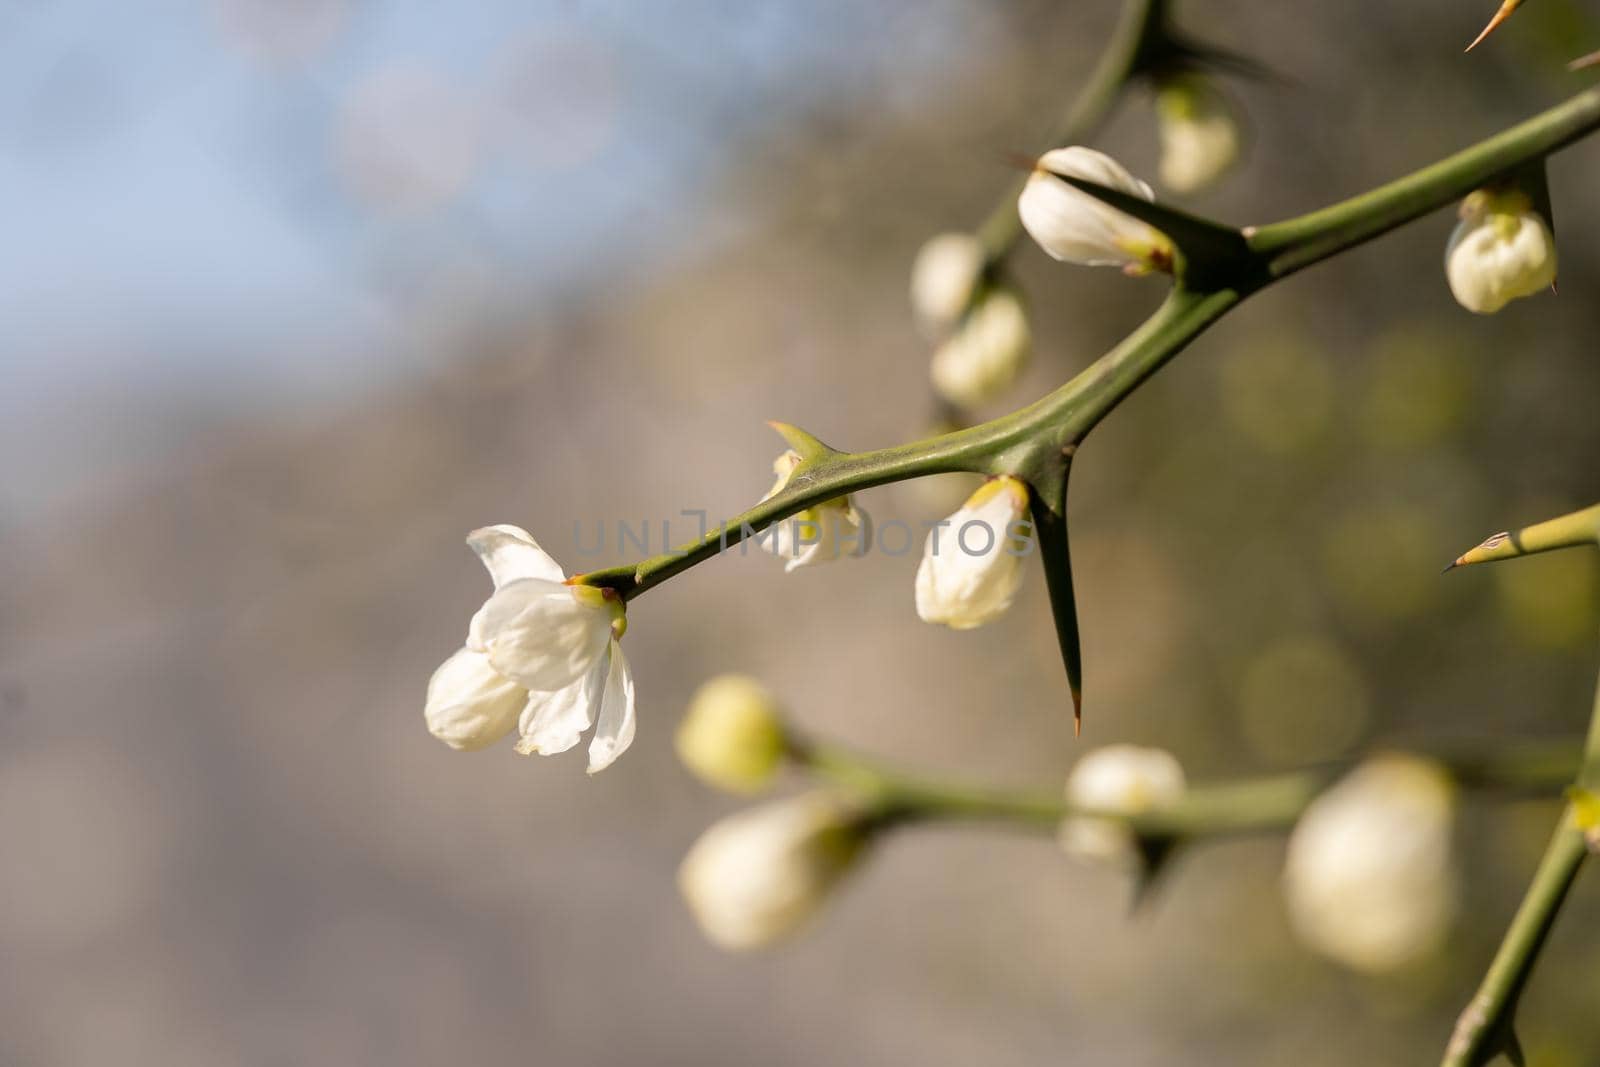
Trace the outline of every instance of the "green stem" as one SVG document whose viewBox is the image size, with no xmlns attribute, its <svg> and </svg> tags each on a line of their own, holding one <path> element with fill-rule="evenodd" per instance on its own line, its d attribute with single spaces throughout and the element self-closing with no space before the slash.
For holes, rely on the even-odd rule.
<svg viewBox="0 0 1600 1067">
<path fill-rule="evenodd" d="M 1584 837 L 1574 821 L 1574 812 L 1570 804 L 1563 812 L 1561 820 L 1508 931 L 1476 995 L 1458 1019 L 1441 1067 L 1482 1067 L 1502 1052 L 1512 1052 L 1517 1046 L 1513 1025 L 1517 1004 L 1587 853 Z"/>
<path fill-rule="evenodd" d="M 1597 680 L 1595 695 L 1581 766 L 1575 784 L 1581 790 L 1592 792 L 1600 791 L 1600 680 Z"/>
<path fill-rule="evenodd" d="M 1532 161 L 1544 157 L 1593 131 L 1600 123 L 1600 89 L 1591 89 L 1514 127 L 1428 167 L 1362 195 L 1296 218 L 1244 231 L 1251 249 L 1269 258 L 1273 277 L 1282 277 L 1376 237 L 1457 200 Z"/>
<path fill-rule="evenodd" d="M 1480 988 L 1458 1019 L 1441 1067 L 1482 1067 L 1503 1051 L 1520 1059 L 1520 1048 L 1513 1028 L 1517 1006 L 1565 900 L 1590 849 L 1575 804 L 1568 804 L 1563 810 L 1554 835 Z M 1600 681 L 1596 685 L 1593 710 L 1576 780 L 1578 789 L 1593 790 L 1600 786 Z"/>
<path fill-rule="evenodd" d="M 1499 174 L 1543 156 L 1600 127 L 1600 89 L 1588 91 L 1474 147 L 1363 196 L 1305 216 L 1248 232 L 1250 251 L 1269 262 L 1270 272 L 1252 271 L 1235 284 L 1196 291 L 1176 286 L 1159 309 L 1124 341 L 1058 390 L 1025 408 L 971 428 L 909 444 L 863 453 L 826 452 L 804 462 L 783 493 L 760 503 L 700 540 L 635 564 L 583 575 L 583 582 L 614 588 L 629 599 L 782 519 L 845 494 L 889 482 L 952 471 L 1018 475 L 1040 490 L 1059 467 L 1063 451 L 1079 443 L 1116 405 L 1240 301 L 1271 282 L 1374 237 L 1451 202 Z"/>
<path fill-rule="evenodd" d="M 1177 802 L 1154 811 L 1131 814 L 1070 804 L 1060 791 L 1012 790 L 977 786 L 911 775 L 840 746 L 790 738 L 790 758 L 811 773 L 864 796 L 892 823 L 980 820 L 1052 828 L 1069 815 L 1113 819 L 1141 836 L 1191 838 L 1286 830 L 1296 822 L 1309 803 L 1345 769 L 1346 764 L 1193 787 Z M 1519 794 L 1531 790 L 1549 791 L 1570 780 L 1577 762 L 1573 743 L 1498 748 L 1491 753 L 1464 759 L 1436 755 L 1462 787 Z"/>
</svg>

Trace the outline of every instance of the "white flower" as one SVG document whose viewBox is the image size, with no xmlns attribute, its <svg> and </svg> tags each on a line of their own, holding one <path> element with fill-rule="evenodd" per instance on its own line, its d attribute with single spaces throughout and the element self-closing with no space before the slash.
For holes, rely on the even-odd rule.
<svg viewBox="0 0 1600 1067">
<path fill-rule="evenodd" d="M 1493 314 L 1515 298 L 1532 295 L 1551 285 L 1556 278 L 1557 258 L 1553 235 L 1526 195 L 1514 190 L 1496 192 L 1481 188 L 1462 201 L 1459 221 L 1446 247 L 1445 264 L 1448 282 L 1457 301 L 1467 310 L 1481 314 Z"/>
<path fill-rule="evenodd" d="M 1179 800 L 1186 790 L 1186 777 L 1179 761 L 1166 750 L 1123 744 L 1100 747 L 1078 761 L 1068 779 L 1065 792 L 1067 801 L 1074 806 L 1130 816 L 1151 811 Z M 1061 823 L 1060 844 L 1070 855 L 1123 867 L 1136 863 L 1135 838 L 1127 827 L 1114 820 L 1073 815 Z"/>
<path fill-rule="evenodd" d="M 1240 131 L 1232 110 L 1224 96 L 1207 80 L 1190 75 L 1170 79 L 1159 88 L 1156 102 L 1161 153 L 1159 172 L 1163 184 L 1175 192 L 1190 193 L 1210 185 L 1232 166 L 1240 153 Z"/>
<path fill-rule="evenodd" d="M 770 784 L 783 759 L 786 745 L 781 713 L 772 695 L 755 679 L 739 675 L 721 675 L 703 684 L 695 694 L 674 738 L 681 761 L 701 780 L 731 792 L 755 794 Z"/>
<path fill-rule="evenodd" d="M 1029 356 L 1031 339 L 1027 316 L 1020 297 L 1008 288 L 998 287 L 988 291 L 954 332 L 936 349 L 931 368 L 932 381 L 942 397 L 958 406 L 975 407 L 993 399 L 1013 383 Z"/>
<path fill-rule="evenodd" d="M 1395 755 L 1370 759 L 1309 805 L 1289 839 L 1284 879 L 1290 918 L 1298 935 L 1315 949 L 1352 968 L 1367 972 L 1389 971 L 1422 957 L 1440 944 L 1456 912 L 1457 890 L 1451 843 L 1455 793 L 1445 772 L 1430 761 Z"/>
<path fill-rule="evenodd" d="M 618 642 L 626 627 L 623 604 L 613 591 L 567 583 L 563 570 L 526 532 L 516 526 L 500 525 L 474 530 L 467 541 L 488 568 L 496 590 L 471 621 L 466 646 L 450 657 L 430 678 L 424 716 L 430 732 L 457 750 L 485 748 L 519 726 L 518 753 L 552 754 L 573 748 L 592 723 L 597 727 L 589 748 L 589 773 L 606 768 L 631 744 L 636 729 L 633 677 Z"/>
<path fill-rule="evenodd" d="M 1084 147 L 1075 146 L 1049 151 L 1039 159 L 1020 196 L 1018 206 L 1021 223 L 1037 243 L 1055 259 L 1081 264 L 1118 266 L 1131 273 L 1170 269 L 1174 251 L 1167 237 L 1144 222 L 1111 207 L 1054 176 L 1066 175 L 1094 182 L 1154 202 L 1153 190 L 1105 154 Z"/>
<path fill-rule="evenodd" d="M 930 532 L 915 580 L 916 609 L 922 620 L 963 630 L 978 627 L 1000 616 L 1009 608 L 1021 584 L 1026 544 L 1022 519 L 1028 510 L 1029 494 L 1026 484 L 1014 477 L 1004 476 L 989 480 L 970 496 L 963 506 Z"/>
<path fill-rule="evenodd" d="M 860 532 L 861 520 L 849 495 L 812 506 L 776 523 L 757 537 L 758 544 L 773 554 L 787 559 L 786 571 L 836 560 L 845 554 L 860 555 L 865 549 L 865 541 Z M 779 456 L 772 466 L 778 479 L 763 500 L 770 499 L 785 489 L 802 460 L 800 453 L 790 450 Z"/>
<path fill-rule="evenodd" d="M 793 932 L 818 910 L 835 884 L 857 857 L 865 838 L 859 814 L 841 799 L 825 793 L 810 793 L 740 812 L 713 825 L 697 840 L 683 860 L 679 873 L 679 887 L 703 933 L 718 946 L 731 952 L 764 947 Z"/>
<path fill-rule="evenodd" d="M 983 275 L 986 257 L 982 243 L 974 235 L 966 233 L 942 233 L 923 243 L 914 262 L 911 281 L 911 301 L 919 322 L 931 333 L 938 334 L 950 328 L 961 318 L 971 304 Z"/>
</svg>

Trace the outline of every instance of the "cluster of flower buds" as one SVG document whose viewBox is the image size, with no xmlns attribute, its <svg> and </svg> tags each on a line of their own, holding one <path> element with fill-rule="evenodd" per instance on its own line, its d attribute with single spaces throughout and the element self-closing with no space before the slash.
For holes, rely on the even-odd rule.
<svg viewBox="0 0 1600 1067">
<path fill-rule="evenodd" d="M 967 408 L 979 406 L 998 397 L 1014 383 L 1031 353 L 1031 331 L 1021 295 L 1011 284 L 989 275 L 987 253 L 977 237 L 962 233 L 945 233 L 928 240 L 919 251 L 912 272 L 911 297 L 920 325 L 937 343 L 930 371 L 935 389 L 948 403 Z"/>
</svg>

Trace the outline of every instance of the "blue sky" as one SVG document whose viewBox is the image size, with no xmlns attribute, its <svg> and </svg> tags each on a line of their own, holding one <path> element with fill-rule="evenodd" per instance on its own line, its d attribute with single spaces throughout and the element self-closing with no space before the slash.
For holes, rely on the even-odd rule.
<svg viewBox="0 0 1600 1067">
<path fill-rule="evenodd" d="M 428 0 L 153 0 L 137 3 L 0 0 L 0 375 L 1 505 L 24 511 L 115 477 L 121 463 L 181 445 L 182 418 L 140 434 L 141 410 L 170 410 L 173 399 L 218 417 L 285 404 L 332 403 L 420 368 L 407 343 L 407 304 L 432 273 L 457 269 L 563 288 L 691 242 L 706 231 L 691 194 L 744 133 L 836 87 L 855 65 L 930 59 L 960 35 L 964 12 L 833 3 L 439 2 Z M 430 82 L 481 120 L 485 101 L 520 100 L 523 125 L 505 126 L 507 108 L 480 134 L 465 184 L 425 210 L 393 211 L 362 197 L 339 162 L 352 98 L 394 71 Z M 273 10 L 334 11 L 330 29 L 292 57 L 266 55 L 229 15 Z M 522 70 L 521 94 L 507 96 L 508 70 Z"/>
</svg>

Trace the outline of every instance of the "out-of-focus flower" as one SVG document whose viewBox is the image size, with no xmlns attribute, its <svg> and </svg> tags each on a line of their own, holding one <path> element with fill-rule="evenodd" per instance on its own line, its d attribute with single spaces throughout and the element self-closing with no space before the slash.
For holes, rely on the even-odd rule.
<svg viewBox="0 0 1600 1067">
<path fill-rule="evenodd" d="M 932 381 L 941 396 L 957 406 L 974 407 L 992 400 L 1012 384 L 1030 355 L 1031 337 L 1027 316 L 1019 294 L 1004 286 L 988 290 L 956 330 L 936 349 L 931 366 Z"/>
<path fill-rule="evenodd" d="M 923 244 L 914 261 L 911 280 L 911 301 L 919 323 L 932 334 L 941 334 L 956 324 L 972 304 L 982 279 L 986 258 L 984 249 L 977 237 L 968 233 L 952 232 L 936 235 Z"/>
<path fill-rule="evenodd" d="M 1000 616 L 1008 609 L 1021 585 L 1025 540 L 1021 524 L 1030 503 L 1027 484 L 1009 475 L 988 480 L 950 517 L 930 531 L 915 580 L 916 609 L 922 620 L 963 630 L 978 627 Z"/>
<path fill-rule="evenodd" d="M 1431 762 L 1407 756 L 1389 755 L 1369 759 L 1309 806 L 1290 837 L 1284 877 L 1289 914 L 1296 933 L 1311 947 L 1353 969 L 1371 973 L 1390 971 L 1420 958 L 1440 944 L 1457 910 L 1457 888 L 1451 841 L 1455 802 L 1453 786 L 1442 768 Z"/>
<path fill-rule="evenodd" d="M 721 675 L 703 684 L 694 695 L 675 736 L 677 754 L 688 769 L 708 784 L 736 793 L 757 793 L 771 784 L 784 756 L 785 738 L 780 709 L 771 694 L 755 679 L 740 675 Z"/>
<path fill-rule="evenodd" d="M 1233 165 L 1240 153 L 1241 141 L 1239 126 L 1229 102 L 1208 79 L 1192 74 L 1184 74 L 1165 80 L 1159 88 L 1156 103 L 1161 154 L 1159 172 L 1163 185 L 1177 193 L 1192 193 L 1211 185 Z"/>
<path fill-rule="evenodd" d="M 622 600 L 611 590 L 568 584 L 560 566 L 522 529 L 507 524 L 474 530 L 467 541 L 488 568 L 496 590 L 471 620 L 466 645 L 438 668 L 430 680 L 424 714 L 430 732 L 454 748 L 467 751 L 488 746 L 519 726 L 518 753 L 553 754 L 571 749 L 592 724 L 597 727 L 589 748 L 589 773 L 606 768 L 631 744 L 635 730 L 634 681 L 618 640 L 627 628 Z"/>
<path fill-rule="evenodd" d="M 713 943 L 730 952 L 762 948 L 792 933 L 819 909 L 836 883 L 858 857 L 867 836 L 859 812 L 842 799 L 827 793 L 810 793 L 740 812 L 714 824 L 697 840 L 683 860 L 679 873 L 679 887 L 702 931 Z"/>
<path fill-rule="evenodd" d="M 1179 761 L 1166 750 L 1118 743 L 1100 748 L 1079 759 L 1068 779 L 1065 792 L 1069 804 L 1115 814 L 1134 815 L 1155 810 L 1181 799 L 1186 789 L 1186 777 Z M 1127 827 L 1112 819 L 1073 815 L 1062 822 L 1059 835 L 1061 846 L 1071 855 L 1124 868 L 1137 864 L 1135 837 Z"/>
<path fill-rule="evenodd" d="M 1449 240 L 1445 255 L 1446 278 L 1457 301 L 1467 310 L 1481 314 L 1493 314 L 1515 298 L 1533 295 L 1551 285 L 1556 278 L 1557 258 L 1553 235 L 1544 219 L 1534 210 L 1527 195 L 1515 189 L 1479 189 L 1462 201 L 1459 222 Z"/>
<path fill-rule="evenodd" d="M 1156 199 L 1149 185 L 1133 177 L 1125 168 L 1104 154 L 1085 147 L 1075 146 L 1048 151 L 1038 160 L 1020 196 L 1017 210 L 1023 225 L 1036 242 L 1055 259 L 1086 265 L 1120 267 L 1130 274 L 1172 269 L 1173 249 L 1169 239 L 1148 224 L 1110 206 L 1059 179 L 1060 174 L 1094 182 L 1152 202 Z"/>
<path fill-rule="evenodd" d="M 848 494 L 803 510 L 775 524 L 770 531 L 758 537 L 758 543 L 768 551 L 787 560 L 786 571 L 836 560 L 845 554 L 860 555 L 865 551 L 865 539 L 861 532 L 861 519 Z M 763 499 L 770 499 L 784 490 L 803 459 L 797 451 L 789 450 L 778 457 L 773 465 L 777 480 Z"/>
</svg>

